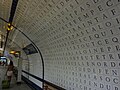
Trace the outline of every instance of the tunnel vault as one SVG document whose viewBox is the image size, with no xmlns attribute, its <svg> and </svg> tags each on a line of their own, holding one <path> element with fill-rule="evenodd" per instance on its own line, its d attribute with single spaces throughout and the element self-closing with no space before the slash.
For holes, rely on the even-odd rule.
<svg viewBox="0 0 120 90">
<path fill-rule="evenodd" d="M 44 79 L 48 81 L 64 88 L 67 90 L 120 90 L 120 80 L 119 75 L 120 67 L 119 63 L 120 63 L 120 34 L 120 0 L 19 0 L 14 17 L 12 23 L 18 30 L 13 30 L 10 35 L 9 38 L 13 39 L 17 43 L 22 47 L 23 40 L 26 46 L 32 42 L 26 39 L 25 35 L 32 40 L 37 47 L 42 53 L 44 61 Z M 30 73 L 39 76 L 37 77 L 42 77 L 40 72 L 37 71 L 42 71 L 40 61 L 39 55 L 29 55 L 31 59 L 30 64 Z M 10 6 L 8 6 L 12 4 L 12 1 L 4 2 L 7 0 L 1 0 L 0 5 L 0 17 L 4 18 L 4 19 L 9 21 L 10 11 Z M 6 23 L 0 21 L 0 25 L 1 29 L 0 30 L 5 34 L 5 30 L 1 27 Z M 39 83 L 31 78 L 31 80 L 37 84 Z M 16 32 L 20 32 L 17 35 Z"/>
</svg>

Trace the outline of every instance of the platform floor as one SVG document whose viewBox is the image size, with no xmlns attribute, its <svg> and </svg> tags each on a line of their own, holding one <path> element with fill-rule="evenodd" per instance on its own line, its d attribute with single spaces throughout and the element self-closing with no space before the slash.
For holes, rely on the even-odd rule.
<svg viewBox="0 0 120 90">
<path fill-rule="evenodd" d="M 0 67 L 0 90 L 32 90 L 23 80 L 22 83 L 18 85 L 16 84 L 16 80 L 15 76 L 13 76 L 11 81 L 10 88 L 8 89 L 2 89 L 1 83 L 5 74 L 6 68 L 1 66 Z"/>
<path fill-rule="evenodd" d="M 23 82 L 22 83 L 21 85 L 13 84 L 12 83 L 9 89 L 4 89 L 0 88 L 0 90 L 33 90 Z"/>
</svg>

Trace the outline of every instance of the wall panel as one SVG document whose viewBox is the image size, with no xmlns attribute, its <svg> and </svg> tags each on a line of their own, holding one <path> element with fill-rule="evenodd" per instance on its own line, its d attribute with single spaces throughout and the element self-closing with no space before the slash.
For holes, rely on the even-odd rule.
<svg viewBox="0 0 120 90">
<path fill-rule="evenodd" d="M 119 75 L 120 67 L 119 63 L 120 57 L 119 50 L 120 46 L 119 45 L 120 41 L 119 32 L 120 34 L 119 27 L 120 22 L 119 15 L 119 7 L 120 1 L 114 0 L 86 0 L 82 1 L 78 0 L 65 0 L 58 3 L 57 4 L 55 9 L 56 11 L 54 15 L 54 17 L 51 13 L 49 16 L 46 20 L 50 26 L 49 28 L 50 32 L 48 35 L 46 46 L 43 46 L 42 48 L 44 56 L 45 64 L 45 79 L 54 83 L 69 90 L 119 90 L 120 80 Z"/>
<path fill-rule="evenodd" d="M 15 17 L 16 26 L 22 30 L 29 38 L 33 40 L 40 49 L 42 53 L 45 64 L 45 80 L 46 80 L 64 88 L 67 90 L 119 90 L 120 88 L 120 34 L 120 0 L 39 0 L 28 0 L 26 1 L 20 0 L 18 6 L 19 8 Z M 38 54 L 34 54 L 29 56 L 30 62 L 30 73 L 34 74 L 41 77 L 42 68 L 40 59 Z M 21 43 L 21 41 L 17 39 L 22 35 L 18 34 L 17 37 L 16 42 Z M 24 7 L 21 6 L 24 5 Z"/>
</svg>

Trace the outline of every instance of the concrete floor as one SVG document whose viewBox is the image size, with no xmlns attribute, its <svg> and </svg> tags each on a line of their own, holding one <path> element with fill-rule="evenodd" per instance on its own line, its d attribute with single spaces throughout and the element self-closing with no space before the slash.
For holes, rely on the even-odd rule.
<svg viewBox="0 0 120 90">
<path fill-rule="evenodd" d="M 31 88 L 24 83 L 20 84 L 22 85 L 12 84 L 11 85 L 9 89 L 0 89 L 1 90 L 33 90 Z"/>
<path fill-rule="evenodd" d="M 0 90 L 32 90 L 26 83 L 22 81 L 21 85 L 17 85 L 16 83 L 16 79 L 13 75 L 11 82 L 10 87 L 9 89 L 2 89 L 1 83 L 5 76 L 4 76 L 6 69 L 5 67 L 0 66 Z"/>
</svg>

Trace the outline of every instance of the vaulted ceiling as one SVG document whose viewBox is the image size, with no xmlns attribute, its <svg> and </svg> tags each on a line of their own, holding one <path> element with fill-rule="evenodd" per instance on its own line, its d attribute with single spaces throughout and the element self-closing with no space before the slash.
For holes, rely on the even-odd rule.
<svg viewBox="0 0 120 90">
<path fill-rule="evenodd" d="M 20 30 L 23 32 L 30 38 L 35 42 L 43 42 L 39 39 L 41 38 L 42 39 L 46 37 L 47 37 L 47 31 L 49 34 L 49 30 L 46 28 L 51 28 L 47 26 L 50 24 L 49 23 L 49 19 L 51 18 L 51 13 L 56 13 L 53 11 L 53 7 L 55 7 L 56 3 L 60 0 L 18 0 L 18 4 L 16 10 L 12 23 L 15 26 Z M 10 38 L 12 41 L 17 43 L 22 47 L 30 43 L 28 39 L 17 30 L 15 29 L 14 29 L 10 32 L 9 36 L 9 40 Z M 12 2 L 12 0 L 0 0 L 0 17 L 6 20 L 7 21 L 9 21 L 10 13 Z M 7 23 L 1 20 L 0 21 L 0 33 L 2 33 L 5 37 L 6 35 L 6 29 Z M 12 44 L 11 40 L 10 42 L 7 42 L 7 44 Z"/>
</svg>

